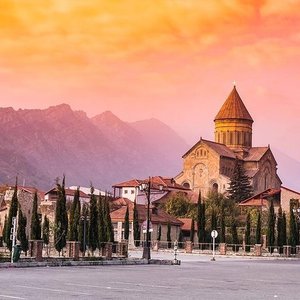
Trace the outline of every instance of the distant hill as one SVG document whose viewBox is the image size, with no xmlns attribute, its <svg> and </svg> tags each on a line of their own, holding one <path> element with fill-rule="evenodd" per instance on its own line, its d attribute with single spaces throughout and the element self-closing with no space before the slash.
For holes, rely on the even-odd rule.
<svg viewBox="0 0 300 300">
<path fill-rule="evenodd" d="M 181 155 L 188 149 L 188 145 L 168 126 L 155 119 L 133 123 L 128 123 L 121 120 L 111 112 L 105 112 L 92 118 L 87 117 L 84 112 L 73 111 L 67 103 L 41 110 L 15 110 L 11 108 L 0 108 L 1 143 L 0 148 L 0 183 L 13 183 L 17 173 L 21 184 L 25 178 L 27 185 L 32 185 L 43 189 L 47 189 L 53 186 L 56 177 L 60 177 L 65 173 L 67 185 L 74 185 L 89 186 L 91 181 L 96 188 L 109 189 L 111 185 L 120 181 L 138 177 L 145 177 L 152 175 L 175 176 L 180 170 L 182 164 Z"/>
</svg>

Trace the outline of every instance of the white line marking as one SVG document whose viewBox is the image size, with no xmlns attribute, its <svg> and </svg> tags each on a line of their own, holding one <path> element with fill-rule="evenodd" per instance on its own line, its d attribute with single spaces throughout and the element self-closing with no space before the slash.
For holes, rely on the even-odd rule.
<svg viewBox="0 0 300 300">
<path fill-rule="evenodd" d="M 23 298 L 15 296 L 4 295 L 0 295 L 1 299 L 3 296 L 3 298 L 18 299 L 23 299 L 23 300 L 27 298 Z"/>
<path fill-rule="evenodd" d="M 66 283 L 66 285 L 73 286 L 87 287 L 94 288 L 98 288 L 103 289 L 103 288 L 111 290 L 127 291 L 144 292 L 144 290 L 134 289 L 128 289 L 119 287 L 101 286 L 94 285 L 82 284 Z"/>
<path fill-rule="evenodd" d="M 92 296 L 91 294 L 79 292 L 74 291 L 70 291 L 58 289 L 43 288 L 31 286 L 16 285 L 16 287 L 31 289 L 41 290 L 53 292 L 65 293 L 69 293 L 74 294 L 83 295 Z"/>
<path fill-rule="evenodd" d="M 113 282 L 111 283 L 118 284 L 133 285 L 137 286 L 146 287 L 158 288 L 175 289 L 180 289 L 179 287 L 175 286 L 168 286 L 158 285 L 154 285 L 139 283 L 122 282 Z"/>
</svg>

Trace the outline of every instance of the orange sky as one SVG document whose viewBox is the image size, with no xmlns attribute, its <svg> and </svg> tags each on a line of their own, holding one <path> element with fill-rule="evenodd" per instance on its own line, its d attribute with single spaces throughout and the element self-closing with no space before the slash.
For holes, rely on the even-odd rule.
<svg viewBox="0 0 300 300">
<path fill-rule="evenodd" d="M 0 5 L 0 78 L 1 106 L 12 106 L 16 108 L 43 108 L 64 102 L 70 104 L 72 108 L 86 111 L 91 116 L 110 109 L 123 120 L 131 121 L 155 117 L 170 125 L 192 145 L 200 137 L 213 138 L 213 118 L 232 89 L 232 82 L 236 81 L 238 90 L 254 120 L 254 144 L 262 146 L 270 144 L 297 159 L 300 145 L 298 136 L 300 120 L 299 92 L 300 82 L 300 33 L 300 0 L 213 0 L 207 1 L 189 0 L 49 0 L 1 0 Z"/>
</svg>

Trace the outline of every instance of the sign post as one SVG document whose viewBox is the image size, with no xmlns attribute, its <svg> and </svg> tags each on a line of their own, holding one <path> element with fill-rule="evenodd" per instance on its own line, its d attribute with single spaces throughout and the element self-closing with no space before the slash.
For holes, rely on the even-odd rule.
<svg viewBox="0 0 300 300">
<path fill-rule="evenodd" d="M 216 230 L 212 230 L 211 235 L 211 236 L 213 239 L 213 259 L 212 257 L 211 261 L 215 261 L 215 239 L 217 238 L 218 234 L 218 232 Z"/>
</svg>

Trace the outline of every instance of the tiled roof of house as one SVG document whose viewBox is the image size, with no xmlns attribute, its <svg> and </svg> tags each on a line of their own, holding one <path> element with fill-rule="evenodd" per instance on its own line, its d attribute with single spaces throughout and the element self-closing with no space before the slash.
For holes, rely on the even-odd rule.
<svg viewBox="0 0 300 300">
<path fill-rule="evenodd" d="M 165 224 L 169 223 L 172 225 L 182 226 L 182 222 L 180 221 L 176 218 L 168 214 L 163 210 L 158 208 L 154 209 L 152 209 L 156 212 L 154 214 L 151 207 L 150 209 L 151 217 L 151 222 L 155 224 Z M 120 221 L 124 221 L 127 208 L 127 206 L 123 206 L 118 209 L 110 213 L 111 218 L 113 222 Z M 147 209 L 145 205 L 136 205 L 138 213 L 139 221 L 139 223 L 145 222 L 147 213 Z M 133 206 L 132 206 L 130 207 L 129 208 L 129 220 L 133 222 Z"/>
<path fill-rule="evenodd" d="M 65 191 L 66 196 L 74 196 L 76 191 L 76 190 L 66 188 Z M 90 198 L 90 196 L 81 191 L 79 191 L 79 194 L 81 198 Z M 53 188 L 45 193 L 45 195 L 52 193 L 57 193 L 57 191 L 58 191 L 56 187 Z"/>
<path fill-rule="evenodd" d="M 242 160 L 246 161 L 260 161 L 263 156 L 269 149 L 269 147 L 252 147 L 254 148 L 250 148 L 250 149 L 247 156 Z"/>
<path fill-rule="evenodd" d="M 183 158 L 187 156 L 190 153 L 197 147 L 202 143 L 205 144 L 212 149 L 221 156 L 235 159 L 236 157 L 235 153 L 229 148 L 226 145 L 207 140 L 201 138 L 197 143 L 182 156 Z"/>
<path fill-rule="evenodd" d="M 237 119 L 248 120 L 252 122 L 253 122 L 253 120 L 237 91 L 235 85 L 233 89 L 231 92 L 218 113 L 215 118 L 215 122 L 216 120 L 231 119 Z"/>
<path fill-rule="evenodd" d="M 272 189 L 272 188 L 266 190 L 247 199 L 243 201 L 238 205 L 241 206 L 267 206 L 268 202 L 268 198 L 279 194 L 281 190 L 279 189 Z"/>
<path fill-rule="evenodd" d="M 184 224 L 181 226 L 181 230 L 188 231 L 192 230 L 191 229 L 192 219 L 190 218 L 178 218 L 178 220 L 179 220 Z M 197 232 L 197 222 L 195 222 L 194 225 L 195 232 Z"/>
<path fill-rule="evenodd" d="M 134 179 L 127 181 L 116 184 L 111 187 L 115 188 L 113 187 L 120 187 L 118 188 L 125 187 L 138 187 L 142 182 L 142 180 Z"/>
</svg>

